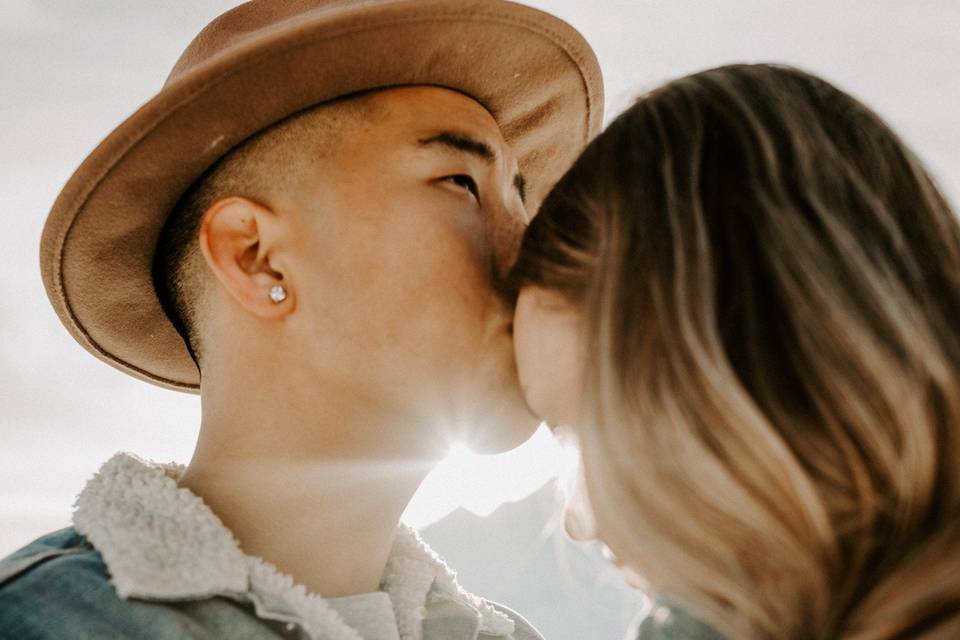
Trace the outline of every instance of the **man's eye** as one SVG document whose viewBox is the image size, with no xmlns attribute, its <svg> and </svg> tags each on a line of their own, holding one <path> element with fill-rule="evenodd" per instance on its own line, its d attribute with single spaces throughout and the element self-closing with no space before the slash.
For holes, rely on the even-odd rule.
<svg viewBox="0 0 960 640">
<path fill-rule="evenodd" d="M 451 181 L 455 184 L 467 190 L 479 201 L 479 191 L 476 183 L 470 175 L 464 174 L 455 174 L 444 179 Z"/>
</svg>

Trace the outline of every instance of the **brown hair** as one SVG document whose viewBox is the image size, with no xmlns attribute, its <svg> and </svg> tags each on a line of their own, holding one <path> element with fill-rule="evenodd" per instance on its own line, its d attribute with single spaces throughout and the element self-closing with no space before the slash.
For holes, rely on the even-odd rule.
<svg viewBox="0 0 960 640">
<path fill-rule="evenodd" d="M 819 78 L 789 67 L 735 64 L 678 79 L 642 97 L 592 143 L 550 194 L 527 232 L 512 277 L 515 287 L 534 285 L 560 292 L 580 314 L 589 357 L 585 374 L 588 412 L 577 432 L 600 537 L 659 594 L 683 606 L 732 638 L 887 639 L 960 638 L 960 227 L 923 166 L 880 118 L 856 100 Z"/>
</svg>

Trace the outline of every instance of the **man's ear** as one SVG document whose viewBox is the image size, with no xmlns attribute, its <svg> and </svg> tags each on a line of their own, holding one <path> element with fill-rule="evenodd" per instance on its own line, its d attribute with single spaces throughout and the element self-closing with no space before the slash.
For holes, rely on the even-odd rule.
<svg viewBox="0 0 960 640">
<path fill-rule="evenodd" d="M 215 201 L 205 212 L 199 234 L 200 248 L 207 262 L 219 281 L 238 303 L 256 316 L 266 319 L 283 317 L 293 310 L 294 296 L 277 258 L 283 233 L 283 221 L 276 213 L 264 206 L 244 197 L 232 196 Z M 286 295 L 280 303 L 271 299 L 271 289 L 282 285 Z"/>
</svg>

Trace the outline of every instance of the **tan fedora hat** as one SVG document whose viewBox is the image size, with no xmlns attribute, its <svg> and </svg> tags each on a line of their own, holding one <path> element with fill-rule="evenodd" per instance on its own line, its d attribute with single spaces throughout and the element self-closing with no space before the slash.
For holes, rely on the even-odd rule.
<svg viewBox="0 0 960 640">
<path fill-rule="evenodd" d="M 178 60 L 161 91 L 109 134 L 72 175 L 51 209 L 41 240 L 41 270 L 48 296 L 66 328 L 88 351 L 124 372 L 165 387 L 196 392 L 200 375 L 184 343 L 162 309 L 152 284 L 151 267 L 156 241 L 169 212 L 189 186 L 225 153 L 257 132 L 305 108 L 363 90 L 415 84 L 437 85 L 460 91 L 486 107 L 498 123 L 527 177 L 531 211 L 602 124 L 603 96 L 600 69 L 591 48 L 576 30 L 556 17 L 522 5 L 499 0 L 253 0 L 218 17 L 197 36 Z"/>
</svg>

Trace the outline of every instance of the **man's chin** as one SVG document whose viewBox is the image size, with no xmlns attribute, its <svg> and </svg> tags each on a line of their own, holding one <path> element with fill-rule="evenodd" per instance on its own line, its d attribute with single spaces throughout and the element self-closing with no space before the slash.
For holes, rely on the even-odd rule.
<svg viewBox="0 0 960 640">
<path fill-rule="evenodd" d="M 520 386 L 513 354 L 513 344 L 508 334 L 503 331 L 494 347 L 485 353 L 486 358 L 479 358 L 473 361 L 483 363 L 479 368 L 473 368 L 465 378 L 460 379 L 458 390 L 451 393 L 451 387 L 442 395 L 446 406 L 450 407 L 450 399 L 454 398 L 452 405 L 455 419 L 447 422 L 445 437 L 448 441 L 463 444 L 475 453 L 488 455 L 509 451 L 523 444 L 537 431 L 540 421 L 529 406 Z"/>
<path fill-rule="evenodd" d="M 474 452 L 480 454 L 495 454 L 509 451 L 521 445 L 531 438 L 536 431 L 541 421 L 531 409 L 521 388 L 514 359 L 513 342 L 505 332 L 503 357 L 499 364 L 499 374 L 488 381 L 489 385 L 482 402 L 478 403 L 478 410 L 472 423 L 471 437 L 467 443 Z"/>
<path fill-rule="evenodd" d="M 465 443 L 474 453 L 487 455 L 502 453 L 518 447 L 531 438 L 536 431 L 540 422 L 522 400 L 514 400 L 510 402 L 502 403 L 479 418 L 473 425 L 470 435 Z"/>
</svg>

